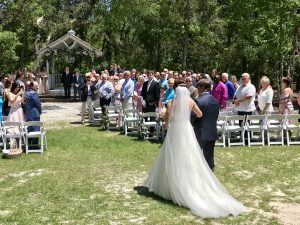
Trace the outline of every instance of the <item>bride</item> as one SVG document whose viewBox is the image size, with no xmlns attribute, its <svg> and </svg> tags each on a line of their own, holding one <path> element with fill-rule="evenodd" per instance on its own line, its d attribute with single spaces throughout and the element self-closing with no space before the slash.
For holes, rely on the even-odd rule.
<svg viewBox="0 0 300 225">
<path fill-rule="evenodd" d="M 190 97 L 190 93 L 186 87 L 176 87 L 176 96 L 172 104 L 170 102 L 168 111 L 170 115 L 168 132 L 159 154 L 147 179 L 144 184 L 150 191 L 163 198 L 168 200 L 172 200 L 175 204 L 189 208 L 195 214 L 204 218 L 216 218 L 231 215 L 235 216 L 241 213 L 248 211 L 246 207 L 232 197 L 218 180 L 207 164 L 204 157 L 201 149 L 196 139 L 194 131 L 190 122 L 190 115 L 192 110 L 198 117 L 202 117 L 202 113 L 194 101 Z"/>
</svg>

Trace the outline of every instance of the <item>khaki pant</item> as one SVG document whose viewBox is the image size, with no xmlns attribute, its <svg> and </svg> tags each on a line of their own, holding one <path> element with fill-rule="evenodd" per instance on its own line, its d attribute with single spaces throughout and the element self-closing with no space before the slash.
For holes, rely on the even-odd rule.
<svg viewBox="0 0 300 225">
<path fill-rule="evenodd" d="M 129 97 L 131 98 L 122 101 L 122 108 L 124 114 L 125 112 L 125 110 L 132 109 L 133 109 L 133 104 L 132 97 Z M 131 115 L 131 114 L 132 113 L 128 114 Z"/>
<path fill-rule="evenodd" d="M 82 102 L 81 117 L 81 122 L 84 122 L 85 121 L 85 117 L 86 107 L 88 108 L 89 114 L 89 121 L 92 122 L 94 117 L 94 113 L 93 104 L 92 98 L 89 96 L 88 96 L 86 101 L 84 102 Z"/>
</svg>

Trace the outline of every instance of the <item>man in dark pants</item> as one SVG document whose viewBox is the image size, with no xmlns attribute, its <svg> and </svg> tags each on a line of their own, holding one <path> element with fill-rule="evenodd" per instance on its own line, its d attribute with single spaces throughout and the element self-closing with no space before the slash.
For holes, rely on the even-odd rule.
<svg viewBox="0 0 300 225">
<path fill-rule="evenodd" d="M 70 98 L 70 94 L 71 86 L 73 78 L 73 75 L 70 73 L 69 68 L 70 67 L 66 67 L 65 70 L 62 75 L 61 82 L 63 84 L 65 97 L 68 98 Z"/>
<path fill-rule="evenodd" d="M 201 118 L 197 118 L 192 112 L 191 121 L 194 128 L 195 134 L 198 142 L 203 151 L 204 156 L 208 164 L 212 171 L 214 171 L 214 151 L 215 143 L 217 139 L 217 121 L 219 113 L 219 102 L 210 94 L 211 82 L 207 79 L 202 79 L 197 83 L 198 97 L 194 100 L 204 115 Z"/>
<path fill-rule="evenodd" d="M 145 101 L 145 107 L 143 108 L 143 112 L 155 112 L 159 102 L 160 96 L 160 89 L 159 84 L 158 82 L 154 80 L 154 71 L 148 71 L 147 77 L 148 75 L 148 81 L 144 82 L 142 89 L 142 93 L 143 101 Z M 150 129 L 150 135 L 153 135 L 154 131 L 154 129 L 152 126 Z M 155 118 L 150 118 L 151 121 L 155 120 Z"/>
</svg>

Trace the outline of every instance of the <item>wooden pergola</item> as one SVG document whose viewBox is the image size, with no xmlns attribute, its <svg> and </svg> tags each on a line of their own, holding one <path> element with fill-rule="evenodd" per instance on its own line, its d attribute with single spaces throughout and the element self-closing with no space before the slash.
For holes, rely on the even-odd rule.
<svg viewBox="0 0 300 225">
<path fill-rule="evenodd" d="M 45 47 L 41 49 L 37 52 L 38 57 L 47 56 L 49 56 L 54 52 L 65 49 L 72 50 L 79 48 L 84 50 L 86 54 L 90 56 L 92 60 L 94 63 L 94 59 L 102 56 L 102 52 L 88 43 L 77 37 L 75 32 L 74 30 L 70 30 L 67 34 L 56 40 L 52 42 Z M 58 78 L 53 74 L 49 74 L 49 70 L 50 62 L 48 58 L 49 57 L 47 57 L 46 62 L 46 67 L 48 76 L 49 88 L 50 89 L 54 88 L 56 85 Z"/>
</svg>

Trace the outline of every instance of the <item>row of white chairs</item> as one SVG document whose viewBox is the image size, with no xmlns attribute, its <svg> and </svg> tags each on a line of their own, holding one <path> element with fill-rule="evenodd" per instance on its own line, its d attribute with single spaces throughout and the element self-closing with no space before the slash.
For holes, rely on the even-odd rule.
<svg viewBox="0 0 300 225">
<path fill-rule="evenodd" d="M 224 147 L 228 144 L 229 147 L 233 145 L 241 145 L 245 146 L 246 141 L 245 136 L 247 137 L 248 146 L 255 145 L 265 145 L 265 140 L 268 146 L 276 144 L 284 145 L 284 133 L 286 136 L 286 142 L 288 146 L 292 144 L 300 144 L 300 124 L 296 122 L 300 120 L 300 114 L 284 115 L 278 115 L 253 115 L 243 116 L 237 115 L 229 116 L 219 115 L 217 125 L 217 129 L 220 136 L 220 142 L 215 144 Z M 292 131 L 297 133 L 293 140 L 291 136 Z M 232 142 L 232 137 L 238 137 L 236 142 Z M 255 142 L 254 133 L 259 133 Z M 275 138 L 271 136 L 275 134 Z M 295 123 L 289 122 L 294 121 Z"/>
<path fill-rule="evenodd" d="M 158 139 L 164 136 L 164 131 L 162 121 L 158 121 L 158 113 L 154 112 L 143 113 L 142 116 L 143 116 L 142 121 L 140 117 L 140 112 L 136 109 L 128 109 L 123 112 L 120 106 L 109 106 L 108 111 L 109 124 L 108 129 L 123 129 L 125 135 L 132 134 L 138 134 L 138 129 L 139 131 L 142 122 L 144 127 L 147 128 L 147 134 L 145 139 Z M 96 125 L 103 122 L 103 117 L 102 113 L 101 108 L 96 108 L 94 112 L 93 125 Z M 154 130 L 152 134 L 150 134 L 150 130 Z"/>
<path fill-rule="evenodd" d="M 10 144 L 12 140 L 17 140 L 18 148 L 22 148 L 24 145 L 26 153 L 30 153 L 37 152 L 42 153 L 46 148 L 47 150 L 47 144 L 46 133 L 43 122 L 37 121 L 30 121 L 21 123 L 19 122 L 14 122 L 2 121 L 1 127 L 0 130 L 3 148 L 3 153 L 9 153 L 10 149 Z M 35 145 L 31 144 L 29 140 L 33 138 L 35 138 L 39 140 L 40 144 Z M 40 128 L 40 130 L 38 131 L 28 131 L 28 127 L 32 127 L 30 126 L 35 126 Z"/>
</svg>

